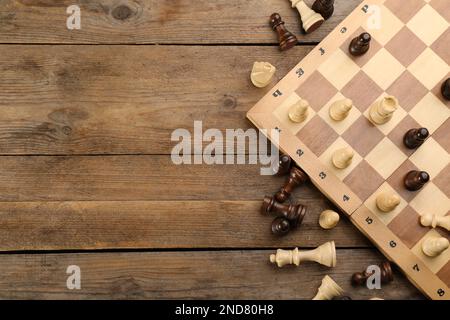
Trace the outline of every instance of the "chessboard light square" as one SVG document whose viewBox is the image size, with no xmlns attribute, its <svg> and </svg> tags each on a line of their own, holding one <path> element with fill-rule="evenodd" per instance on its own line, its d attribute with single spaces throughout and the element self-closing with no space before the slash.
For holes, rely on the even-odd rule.
<svg viewBox="0 0 450 320">
<path fill-rule="evenodd" d="M 368 25 L 367 26 L 369 32 L 378 42 L 384 46 L 387 43 L 393 38 L 404 25 L 404 23 L 391 12 L 388 8 L 384 6 L 380 6 L 380 11 L 379 16 L 381 19 L 381 28 L 377 29 L 373 28 Z"/>
<path fill-rule="evenodd" d="M 450 109 L 439 99 L 433 94 L 430 91 L 409 113 L 420 125 L 428 129 L 430 133 L 434 133 L 450 116 Z"/>
<path fill-rule="evenodd" d="M 386 225 L 387 225 L 400 213 L 405 209 L 408 204 L 387 182 L 384 182 L 377 191 L 372 194 L 365 202 L 366 207 L 373 213 Z M 396 194 L 400 197 L 401 201 L 399 205 L 391 212 L 384 212 L 378 209 L 376 202 L 377 197 L 384 192 L 387 192 Z"/>
<path fill-rule="evenodd" d="M 384 48 L 383 48 L 363 67 L 363 71 L 385 91 L 389 86 L 393 84 L 396 79 L 405 71 L 405 67 L 396 59 Z"/>
<path fill-rule="evenodd" d="M 406 117 L 407 113 L 400 105 L 397 110 L 394 113 L 392 118 L 387 123 L 380 125 L 376 125 L 378 129 L 386 135 L 388 135 L 402 120 Z M 370 121 L 370 108 L 364 112 L 364 116 Z M 382 98 L 386 96 L 386 94 L 381 95 L 376 101 L 378 101 L 382 99 Z"/>
<path fill-rule="evenodd" d="M 391 174 L 408 158 L 389 138 L 385 137 L 365 158 L 365 159 L 384 179 L 388 179 Z"/>
<path fill-rule="evenodd" d="M 290 107 L 301 99 L 294 91 L 288 98 L 287 97 L 279 107 L 274 110 L 274 114 L 277 119 L 294 135 L 306 125 L 315 115 L 315 111 L 311 108 L 308 109 L 308 116 L 305 121 L 299 123 L 295 123 L 290 120 L 288 115 Z"/>
<path fill-rule="evenodd" d="M 344 133 L 359 117 L 362 113 L 354 106 L 350 111 L 348 115 L 344 120 L 340 121 L 336 121 L 331 118 L 329 114 L 329 109 L 332 104 L 337 101 L 345 99 L 345 98 L 342 94 L 338 92 L 318 113 L 321 118 L 326 122 L 340 135 Z"/>
<path fill-rule="evenodd" d="M 428 268 L 434 273 L 436 273 L 445 266 L 450 259 L 450 248 L 446 250 L 436 257 L 429 257 L 424 254 L 422 250 L 422 245 L 425 240 L 431 238 L 439 238 L 443 236 L 440 233 L 433 229 L 432 229 L 413 247 L 411 251 L 419 258 L 423 261 Z"/>
<path fill-rule="evenodd" d="M 425 44 L 429 46 L 446 30 L 448 26 L 448 22 L 434 9 L 429 5 L 427 4 L 407 23 L 407 27 L 417 35 Z"/>
<path fill-rule="evenodd" d="M 431 137 L 426 140 L 426 142 L 409 158 L 412 163 L 422 170 L 427 172 L 432 179 L 438 175 L 450 162 L 450 157 L 449 153 L 445 150 Z"/>
<path fill-rule="evenodd" d="M 450 23 L 450 10 L 448 10 L 449 6 L 449 4 L 448 0 L 433 0 L 429 1 L 426 1 L 430 3 L 431 7 L 432 7 L 440 14 Z"/>
<path fill-rule="evenodd" d="M 352 170 L 358 166 L 358 165 L 363 159 L 356 151 L 350 166 L 344 169 L 339 169 L 334 166 L 332 162 L 332 157 L 335 151 L 342 148 L 350 147 L 348 143 L 340 137 L 319 157 L 319 158 L 323 164 L 325 164 L 331 172 L 333 172 L 342 182 L 345 178 Z"/>
<path fill-rule="evenodd" d="M 440 216 L 445 216 L 450 209 L 450 199 L 432 182 L 428 182 L 418 194 L 411 200 L 410 205 L 413 209 L 417 211 L 420 215 L 427 214 L 431 213 Z"/>
<path fill-rule="evenodd" d="M 435 53 L 429 48 L 426 48 L 422 54 L 407 68 L 428 90 L 432 90 L 435 85 L 450 71 L 449 65 L 444 61 Z"/>
<path fill-rule="evenodd" d="M 318 69 L 321 74 L 339 90 L 343 88 L 360 70 L 358 66 L 349 56 L 345 54 L 342 50 L 338 49 L 335 53 L 322 64 Z"/>
</svg>

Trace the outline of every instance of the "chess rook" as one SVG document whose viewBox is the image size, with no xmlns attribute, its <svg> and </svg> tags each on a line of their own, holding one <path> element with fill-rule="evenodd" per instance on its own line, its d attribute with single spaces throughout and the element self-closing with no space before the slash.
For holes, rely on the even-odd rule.
<svg viewBox="0 0 450 320">
<path fill-rule="evenodd" d="M 276 235 L 281 236 L 288 234 L 291 229 L 291 225 L 288 219 L 282 217 L 278 217 L 273 220 L 271 227 L 272 234 Z"/>
<path fill-rule="evenodd" d="M 294 9 L 295 7 L 299 11 L 302 23 L 303 29 L 306 33 L 310 33 L 314 31 L 321 26 L 325 19 L 318 13 L 313 10 L 307 6 L 303 0 L 290 0 Z"/>
<path fill-rule="evenodd" d="M 295 35 L 288 31 L 285 26 L 285 22 L 283 21 L 281 17 L 278 13 L 275 13 L 271 15 L 270 20 L 270 24 L 273 30 L 277 32 L 280 50 L 283 51 L 287 50 L 295 46 L 298 42 L 298 41 Z"/>
<path fill-rule="evenodd" d="M 276 71 L 276 69 L 274 66 L 267 62 L 255 62 L 252 69 L 251 76 L 251 80 L 254 85 L 259 88 L 262 88 L 268 85 L 271 81 Z"/>
<path fill-rule="evenodd" d="M 360 56 L 366 53 L 369 49 L 370 48 L 371 36 L 370 34 L 365 32 L 360 35 L 352 40 L 349 47 L 349 51 L 351 55 L 356 56 Z"/>
<path fill-rule="evenodd" d="M 299 251 L 297 247 L 293 250 L 286 250 L 278 249 L 276 254 L 270 254 L 270 262 L 277 265 L 280 268 L 286 265 L 294 265 L 298 266 L 305 261 L 309 261 L 318 263 L 324 265 L 328 267 L 336 267 L 336 252 L 334 240 L 330 242 L 327 242 L 313 250 Z"/>
<path fill-rule="evenodd" d="M 424 171 L 417 171 L 413 170 L 409 172 L 408 172 L 406 176 L 405 175 L 404 183 L 405 187 L 410 191 L 416 191 L 421 189 L 430 179 L 430 177 L 428 173 Z"/>
<path fill-rule="evenodd" d="M 398 101 L 395 97 L 391 96 L 387 96 L 376 102 L 370 107 L 369 115 L 371 120 L 374 124 L 381 125 L 386 123 L 391 120 L 395 111 L 396 111 L 399 105 Z"/>
<path fill-rule="evenodd" d="M 279 161 L 275 162 L 272 166 L 272 172 L 276 175 L 281 176 L 289 173 L 290 170 L 292 165 L 292 160 L 289 155 L 285 154 L 283 154 L 279 157 Z"/>
<path fill-rule="evenodd" d="M 335 102 L 331 105 L 329 110 L 329 114 L 332 119 L 336 121 L 341 121 L 345 119 L 349 114 L 351 110 L 353 107 L 353 103 L 351 99 L 342 99 L 344 100 L 339 100 Z"/>
<path fill-rule="evenodd" d="M 274 213 L 278 215 L 283 217 L 289 221 L 291 229 L 297 227 L 302 221 L 307 211 L 307 207 L 300 204 L 294 205 L 284 205 L 280 203 L 273 197 L 266 196 L 263 201 L 263 206 L 262 204 L 261 212 L 264 214 Z"/>
<path fill-rule="evenodd" d="M 337 226 L 338 223 L 340 219 L 340 217 L 338 213 L 334 211 L 330 210 L 324 210 L 320 215 L 319 220 L 319 224 L 322 228 L 327 230 L 332 229 Z"/>
<path fill-rule="evenodd" d="M 391 266 L 389 262 L 385 261 L 380 265 L 379 266 L 381 274 L 380 277 L 381 283 L 385 284 L 393 281 L 393 274 Z M 362 272 L 354 273 L 351 279 L 351 282 L 353 286 L 359 286 L 364 285 L 366 284 L 369 277 L 373 275 L 374 274 L 366 271 L 368 270 L 366 270 Z"/>
<path fill-rule="evenodd" d="M 435 214 L 426 214 L 421 217 L 420 221 L 422 225 L 422 226 L 436 228 L 436 227 L 440 227 L 450 231 L 450 216 L 439 216 Z"/>
<path fill-rule="evenodd" d="M 442 84 L 441 91 L 441 92 L 443 96 L 446 100 L 450 100 L 450 78 L 449 78 Z"/>
<path fill-rule="evenodd" d="M 340 296 L 344 293 L 344 291 L 332 278 L 327 275 L 322 279 L 322 281 L 321 286 L 320 286 L 316 295 L 312 300 L 332 300 Z"/>
<path fill-rule="evenodd" d="M 404 137 L 404 144 L 407 148 L 411 149 L 415 149 L 422 145 L 428 137 L 429 135 L 429 131 L 425 128 L 420 128 L 416 129 L 412 129 L 408 131 L 407 132 Z"/>
<path fill-rule="evenodd" d="M 282 203 L 288 199 L 295 188 L 299 186 L 300 184 L 305 183 L 309 179 L 307 175 L 301 170 L 295 166 L 291 168 L 289 176 L 285 184 L 280 190 L 280 191 L 276 193 L 275 198 L 278 201 Z"/>
<path fill-rule="evenodd" d="M 430 257 L 434 257 L 438 256 L 448 249 L 450 245 L 450 243 L 448 239 L 443 237 L 438 237 L 436 238 L 427 238 L 422 244 L 422 250 L 424 254 Z"/>
<path fill-rule="evenodd" d="M 315 12 L 319 13 L 325 20 L 329 19 L 333 14 L 334 10 L 334 0 L 316 0 L 313 5 L 312 8 Z"/>
</svg>

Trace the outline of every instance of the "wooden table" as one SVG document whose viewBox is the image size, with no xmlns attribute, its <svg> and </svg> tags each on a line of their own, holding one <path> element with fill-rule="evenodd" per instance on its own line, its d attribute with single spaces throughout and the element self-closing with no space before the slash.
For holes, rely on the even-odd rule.
<svg viewBox="0 0 450 320">
<path fill-rule="evenodd" d="M 384 259 L 382 255 L 345 219 L 332 231 L 322 231 L 317 222 L 319 213 L 332 205 L 312 186 L 301 187 L 294 195 L 310 208 L 301 229 L 282 239 L 274 239 L 269 230 L 272 218 L 260 216 L 259 210 L 263 196 L 273 194 L 282 184 L 285 178 L 261 176 L 257 165 L 174 165 L 169 156 L 175 143 L 170 140 L 172 131 L 178 128 L 192 130 L 195 119 L 203 121 L 203 129 L 251 128 L 244 115 L 267 91 L 251 86 L 249 74 L 254 61 L 269 61 L 278 68 L 277 77 L 281 78 L 348 14 L 358 5 L 359 0 L 337 0 L 335 15 L 313 34 L 300 37 L 302 44 L 284 53 L 279 52 L 275 33 L 268 26 L 268 16 L 277 10 L 286 20 L 288 29 L 299 35 L 299 16 L 286 0 L 128 0 L 57 1 L 49 0 L 3 0 L 0 9 L 0 201 L 0 298 L 29 299 L 105 299 L 109 298 L 150 299 L 172 298 L 249 299 L 309 299 L 314 295 L 324 274 L 330 274 L 353 298 L 420 299 L 424 297 L 397 271 L 395 282 L 378 291 L 350 287 L 350 275 Z M 329 240 L 337 241 L 338 266 L 332 270 L 313 264 L 279 270 L 268 262 L 268 256 L 278 247 L 313 248 Z M 78 3 L 81 8 L 81 30 L 67 30 L 66 7 Z M 66 269 L 70 264 L 81 267 L 81 290 L 68 290 Z"/>
</svg>

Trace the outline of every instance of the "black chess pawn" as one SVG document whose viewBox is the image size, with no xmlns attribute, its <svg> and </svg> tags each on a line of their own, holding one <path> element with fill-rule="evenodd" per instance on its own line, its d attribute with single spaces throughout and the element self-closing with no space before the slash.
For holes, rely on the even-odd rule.
<svg viewBox="0 0 450 320">
<path fill-rule="evenodd" d="M 429 135 L 429 131 L 425 128 L 419 128 L 417 129 L 412 129 L 406 132 L 406 133 L 403 140 L 406 147 L 410 149 L 415 149 L 422 145 L 428 137 Z"/>
<path fill-rule="evenodd" d="M 407 189 L 411 191 L 416 191 L 421 189 L 430 179 L 430 177 L 428 173 L 424 171 L 419 171 L 413 170 L 409 172 L 408 172 L 404 180 L 404 184 Z"/>
<path fill-rule="evenodd" d="M 307 210 L 306 206 L 300 204 L 294 205 L 284 205 L 278 202 L 274 197 L 266 196 L 263 201 L 263 204 L 260 211 L 264 214 L 274 213 L 278 216 L 287 219 L 289 222 L 289 228 L 295 228 L 302 223 L 303 219 L 306 214 Z M 282 228 L 284 229 L 287 227 L 285 226 Z M 278 223 L 282 223 L 280 220 Z"/>
<path fill-rule="evenodd" d="M 370 48 L 371 36 L 369 33 L 365 32 L 360 35 L 352 40 L 349 47 L 349 52 L 354 56 L 360 56 L 366 53 L 369 49 Z"/>
<path fill-rule="evenodd" d="M 450 100 L 450 78 L 448 78 L 443 84 L 441 90 L 443 96 L 446 100 Z"/>
<path fill-rule="evenodd" d="M 282 51 L 287 50 L 295 46 L 298 42 L 298 41 L 295 35 L 294 35 L 286 29 L 285 24 L 281 17 L 278 13 L 275 13 L 271 15 L 270 20 L 270 24 L 273 30 L 277 32 L 278 36 L 279 44 L 281 52 Z"/>
<path fill-rule="evenodd" d="M 281 236 L 286 235 L 291 229 L 291 225 L 288 219 L 287 219 L 283 217 L 278 217 L 274 219 L 271 226 L 271 230 L 274 235 Z"/>
<path fill-rule="evenodd" d="M 379 265 L 380 271 L 380 280 L 382 284 L 385 284 L 393 281 L 393 274 L 391 266 L 389 262 L 387 261 L 386 261 Z M 358 286 L 363 285 L 367 283 L 368 278 L 374 274 L 374 272 L 367 272 L 367 270 L 364 270 L 366 271 L 354 273 L 351 279 L 351 282 L 353 286 Z"/>
<path fill-rule="evenodd" d="M 315 12 L 320 13 L 324 19 L 328 19 L 333 15 L 334 9 L 334 1 L 336 0 L 316 0 L 313 5 L 312 8 Z"/>
<path fill-rule="evenodd" d="M 272 170 L 275 175 L 281 176 L 289 173 L 290 170 L 292 165 L 292 160 L 289 155 L 285 154 L 283 154 L 279 157 L 279 161 L 273 164 L 272 169 Z"/>
</svg>

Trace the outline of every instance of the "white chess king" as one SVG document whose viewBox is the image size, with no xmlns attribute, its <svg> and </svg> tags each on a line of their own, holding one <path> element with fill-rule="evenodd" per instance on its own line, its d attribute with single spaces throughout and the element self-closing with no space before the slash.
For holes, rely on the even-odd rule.
<svg viewBox="0 0 450 320">
<path fill-rule="evenodd" d="M 276 263 L 278 267 L 283 267 L 283 266 L 292 264 L 298 266 L 305 261 L 312 261 L 324 265 L 328 267 L 336 267 L 336 253 L 335 244 L 333 240 L 324 244 L 313 250 L 299 251 L 297 247 L 293 250 L 286 250 L 278 249 L 275 254 L 270 255 L 270 263 Z"/>
</svg>

